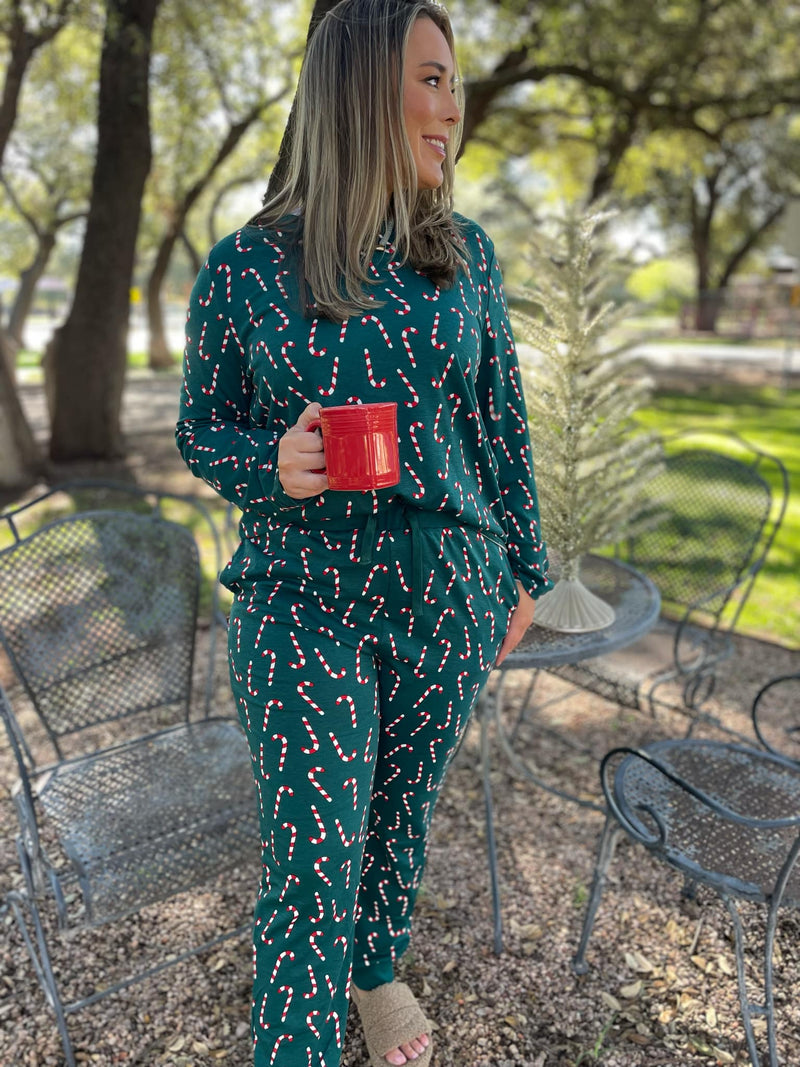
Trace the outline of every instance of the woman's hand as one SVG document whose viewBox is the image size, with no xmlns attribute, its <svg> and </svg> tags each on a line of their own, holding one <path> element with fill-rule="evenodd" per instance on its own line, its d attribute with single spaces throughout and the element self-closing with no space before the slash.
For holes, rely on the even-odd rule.
<svg viewBox="0 0 800 1067">
<path fill-rule="evenodd" d="M 519 593 L 519 601 L 509 620 L 509 627 L 494 666 L 500 665 L 505 658 L 518 644 L 533 621 L 535 605 L 535 601 L 523 588 L 521 584 L 517 582 Z"/>
<path fill-rule="evenodd" d="M 307 430 L 308 425 L 319 415 L 322 406 L 316 402 L 308 405 L 301 414 L 296 424 L 286 431 L 279 443 L 278 454 L 278 472 L 281 485 L 288 496 L 294 499 L 301 499 L 317 495 L 328 489 L 328 479 L 326 473 L 315 473 L 315 469 L 325 468 L 325 456 L 321 435 Z"/>
</svg>

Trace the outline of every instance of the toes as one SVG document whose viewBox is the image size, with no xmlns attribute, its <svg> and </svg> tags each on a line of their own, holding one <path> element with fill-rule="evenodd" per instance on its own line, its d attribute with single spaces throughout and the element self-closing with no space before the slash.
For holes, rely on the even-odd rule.
<svg viewBox="0 0 800 1067">
<path fill-rule="evenodd" d="M 400 1067 L 409 1061 L 407 1056 L 398 1048 L 387 1053 L 384 1058 L 386 1059 L 388 1063 L 394 1065 L 394 1067 Z"/>
</svg>

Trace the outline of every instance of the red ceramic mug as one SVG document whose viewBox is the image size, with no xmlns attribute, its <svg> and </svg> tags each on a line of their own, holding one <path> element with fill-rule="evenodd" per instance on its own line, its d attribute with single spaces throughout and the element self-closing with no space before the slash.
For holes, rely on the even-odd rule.
<svg viewBox="0 0 800 1067">
<path fill-rule="evenodd" d="M 331 490 L 366 491 L 388 487 L 399 483 L 400 474 L 397 426 L 397 403 L 384 402 L 323 407 L 318 417 L 307 426 L 308 431 L 321 430 L 325 452 L 326 472 Z"/>
</svg>

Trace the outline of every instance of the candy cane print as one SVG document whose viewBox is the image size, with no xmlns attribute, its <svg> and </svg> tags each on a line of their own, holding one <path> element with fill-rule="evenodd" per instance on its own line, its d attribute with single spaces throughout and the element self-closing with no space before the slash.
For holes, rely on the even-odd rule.
<svg viewBox="0 0 800 1067">
<path fill-rule="evenodd" d="M 286 995 L 286 1002 L 280 1018 L 281 1023 L 285 1022 L 294 993 L 293 987 L 286 985 L 284 985 L 278 988 L 278 994 L 285 993 Z"/>
<path fill-rule="evenodd" d="M 273 816 L 273 820 L 277 822 L 278 811 L 281 799 L 284 792 L 288 793 L 289 797 L 294 795 L 294 791 L 291 786 L 283 784 L 278 787 L 274 807 Z"/>
<path fill-rule="evenodd" d="M 401 335 L 404 348 L 407 354 L 412 367 L 416 369 L 416 361 L 412 347 L 407 337 L 412 334 L 419 335 L 419 330 L 413 326 L 406 326 L 403 330 Z"/>
<path fill-rule="evenodd" d="M 346 836 L 342 824 L 337 816 L 334 821 L 341 840 L 344 847 L 350 847 L 357 838 L 357 831 L 354 831 L 348 839 Z"/>
<path fill-rule="evenodd" d="M 364 355 L 368 379 L 373 387 L 377 389 L 383 388 L 386 384 L 386 379 L 381 377 L 380 381 L 376 380 L 373 369 L 371 357 L 369 350 L 365 347 L 364 350 Z"/>
<path fill-rule="evenodd" d="M 420 397 L 401 369 L 397 367 L 397 372 L 401 379 L 408 389 L 413 400 L 403 402 L 405 407 L 414 408 L 419 404 Z"/>
<path fill-rule="evenodd" d="M 323 667 L 328 676 L 336 680 L 339 680 L 345 676 L 347 672 L 346 667 L 342 667 L 340 671 L 335 671 L 321 651 L 315 647 L 314 651 L 320 663 Z"/>
<path fill-rule="evenodd" d="M 423 592 L 423 600 L 425 604 L 432 605 L 438 603 L 438 598 L 429 596 L 435 577 L 435 573 L 432 569 L 430 573 L 429 579 Z"/>
<path fill-rule="evenodd" d="M 434 377 L 431 378 L 431 384 L 436 389 L 441 389 L 455 359 L 455 353 L 451 352 L 450 356 L 440 377 L 438 380 Z"/>
<path fill-rule="evenodd" d="M 414 499 L 421 499 L 424 495 L 424 485 L 413 469 L 407 461 L 404 461 L 404 466 L 411 476 L 417 488 L 417 489 L 412 495 Z"/>
<path fill-rule="evenodd" d="M 284 885 L 278 898 L 278 902 L 283 902 L 290 883 L 294 883 L 296 886 L 300 886 L 300 880 L 298 876 L 293 874 L 288 874 L 285 880 Z"/>
<path fill-rule="evenodd" d="M 457 572 L 454 564 L 450 560 L 446 560 L 444 563 L 444 568 L 451 572 L 445 591 L 445 597 L 449 594 L 451 589 L 457 578 Z"/>
<path fill-rule="evenodd" d="M 433 692 L 443 693 L 443 687 L 437 683 L 432 683 L 412 706 L 412 710 L 416 710 Z M 402 744 L 387 754 L 392 755 L 401 748 L 405 747 L 412 751 L 414 750 L 408 744 Z"/>
<path fill-rule="evenodd" d="M 298 657 L 298 662 L 288 661 L 288 666 L 292 669 L 300 669 L 305 667 L 306 663 L 306 657 L 294 633 L 295 632 L 290 632 L 290 640 Z M 256 646 L 258 643 L 258 639 L 257 637 Z"/>
<path fill-rule="evenodd" d="M 267 358 L 273 369 L 278 370 L 278 365 L 273 356 L 268 346 L 267 342 L 262 339 L 257 342 L 255 348 L 255 353 L 257 354 L 259 350 L 263 350 L 266 354 Z M 262 375 L 262 381 L 268 388 L 268 384 Z"/>
<path fill-rule="evenodd" d="M 272 1050 L 269 1063 L 270 1067 L 274 1064 L 278 1051 L 279 1047 L 283 1041 L 287 1041 L 291 1043 L 293 1040 L 293 1035 L 289 1034 L 281 1034 L 276 1040 Z"/>
<path fill-rule="evenodd" d="M 358 749 L 354 749 L 350 755 L 346 755 L 342 747 L 335 734 L 331 731 L 329 732 L 329 736 L 340 759 L 344 762 L 350 762 L 355 759 L 358 753 Z"/>
<path fill-rule="evenodd" d="M 277 909 L 275 909 L 267 922 L 265 923 L 260 935 L 260 939 L 263 944 L 270 945 L 274 942 L 274 938 L 267 938 L 267 934 L 277 916 Z"/>
<path fill-rule="evenodd" d="M 425 728 L 429 723 L 431 719 L 431 714 L 424 710 L 418 713 L 420 717 L 423 721 L 412 730 L 409 736 L 413 736 Z"/>
<path fill-rule="evenodd" d="M 337 1048 L 341 1049 L 341 1038 L 340 1023 L 338 1014 L 336 1011 L 332 1011 L 326 1016 L 325 1020 L 327 1024 L 332 1018 L 334 1020 L 335 1028 L 335 1035 Z"/>
<path fill-rule="evenodd" d="M 331 802 L 332 798 L 320 783 L 316 781 L 316 775 L 319 774 L 325 773 L 325 769 L 321 767 L 314 767 L 309 770 L 307 775 L 308 779 L 326 801 Z"/>
<path fill-rule="evenodd" d="M 312 804 L 310 809 L 318 828 L 319 832 L 319 837 L 309 836 L 308 841 L 314 845 L 323 843 L 327 835 L 327 831 L 316 806 Z"/>
<path fill-rule="evenodd" d="M 252 685 L 253 669 L 253 661 L 249 659 L 246 675 L 246 683 L 248 694 L 254 697 L 258 696 L 259 690 Z"/>
<path fill-rule="evenodd" d="M 368 764 L 371 762 L 372 756 L 370 749 L 373 730 L 370 726 L 368 733 L 365 746 L 364 755 L 364 762 Z"/>
<path fill-rule="evenodd" d="M 307 1026 L 319 1041 L 321 1038 L 321 1034 L 312 1020 L 317 1015 L 321 1015 L 321 1011 L 317 1010 L 313 1010 L 306 1016 L 306 1024 Z"/>
<path fill-rule="evenodd" d="M 402 567 L 400 561 L 396 559 L 395 562 L 395 566 L 402 589 L 406 592 L 411 592 L 411 587 L 405 579 Z"/>
<path fill-rule="evenodd" d="M 378 573 L 386 574 L 389 569 L 387 564 L 379 563 L 381 564 L 375 564 L 371 567 L 364 584 L 361 593 L 362 598 L 366 597 L 366 595 L 372 582 Z"/>
<path fill-rule="evenodd" d="M 358 792 L 357 779 L 354 777 L 350 777 L 342 784 L 342 789 L 345 790 L 349 787 L 352 787 L 353 793 L 353 811 L 357 810 L 357 790 Z"/>
<path fill-rule="evenodd" d="M 418 678 L 423 678 L 426 672 L 422 671 L 422 667 L 428 646 L 424 644 L 420 652 L 419 658 L 413 669 L 413 674 Z"/>
<path fill-rule="evenodd" d="M 309 936 L 309 942 L 310 946 L 322 962 L 326 962 L 326 958 L 322 951 L 316 943 L 318 938 L 324 936 L 324 931 L 320 929 L 312 932 Z M 315 869 L 318 863 L 322 862 L 328 857 L 324 857 L 316 862 Z"/>
<path fill-rule="evenodd" d="M 526 443 L 520 451 L 520 457 L 524 465 L 529 476 L 533 476 L 533 472 L 531 458 L 531 450 Z"/>
<path fill-rule="evenodd" d="M 344 702 L 348 705 L 350 712 L 351 724 L 354 729 L 357 725 L 356 707 L 354 699 L 350 696 L 345 694 L 338 697 L 335 702 L 337 707 Z"/>
<path fill-rule="evenodd" d="M 289 299 L 288 293 L 281 279 L 290 275 L 289 270 L 283 270 L 276 273 L 274 280 L 276 285 L 285 301 Z"/>
<path fill-rule="evenodd" d="M 408 615 L 407 637 L 411 637 L 413 631 L 415 618 L 411 608 L 405 607 L 400 609 L 400 616 L 404 614 Z"/>
<path fill-rule="evenodd" d="M 315 901 L 317 905 L 317 916 L 309 916 L 309 921 L 315 925 L 323 920 L 325 913 L 322 898 L 318 890 L 314 890 Z"/>
<path fill-rule="evenodd" d="M 424 457 L 418 439 L 417 429 L 425 430 L 425 423 L 418 421 L 411 423 L 410 434 L 415 453 L 420 462 L 424 462 Z"/>
<path fill-rule="evenodd" d="M 378 638 L 374 635 L 366 635 L 361 638 L 356 651 L 356 677 L 359 684 L 368 684 L 370 680 L 369 676 L 363 676 L 361 673 L 361 661 L 362 651 L 366 643 L 370 642 L 374 644 L 378 644 Z"/>
<path fill-rule="evenodd" d="M 374 622 L 374 620 L 377 616 L 382 611 L 386 601 L 386 598 L 379 594 L 370 598 L 370 602 L 375 605 L 368 617 L 370 622 Z"/>
<path fill-rule="evenodd" d="M 266 1008 L 269 992 L 266 992 L 263 997 L 259 1014 L 259 1024 L 262 1029 L 268 1029 L 268 1025 L 265 1021 L 265 1016 Z M 254 971 L 254 979 L 255 977 L 255 969 Z"/>
<path fill-rule="evenodd" d="M 218 362 L 213 369 L 210 386 L 207 387 L 201 383 L 201 390 L 206 396 L 210 396 L 215 393 L 220 366 Z"/>
<path fill-rule="evenodd" d="M 454 701 L 450 700 L 447 707 L 447 715 L 445 721 L 436 724 L 436 729 L 442 731 L 447 730 L 452 720 L 453 702 Z M 465 674 L 468 672 L 463 672 L 461 673 Z M 430 784 L 429 786 L 429 792 L 430 790 Z"/>
<path fill-rule="evenodd" d="M 303 999 L 312 999 L 317 996 L 318 987 L 315 975 L 311 964 L 307 964 L 307 968 L 310 982 L 310 991 L 302 993 Z"/>
<path fill-rule="evenodd" d="M 245 305 L 248 312 L 250 324 L 257 328 L 261 326 L 264 317 L 263 313 L 257 320 L 249 298 L 245 298 Z"/>
<path fill-rule="evenodd" d="M 465 661 L 469 659 L 471 655 L 471 641 L 469 632 L 465 625 L 464 632 L 466 647 L 466 651 L 463 653 L 459 652 L 459 658 Z"/>
<path fill-rule="evenodd" d="M 447 480 L 449 473 L 450 456 L 453 444 L 449 443 L 446 448 L 445 457 L 444 469 L 437 469 L 437 476 L 443 480 Z"/>
<path fill-rule="evenodd" d="M 251 728 L 251 724 L 248 705 L 246 701 L 243 697 L 239 697 L 237 702 L 240 709 L 244 716 L 246 723 L 246 727 L 249 732 Z M 241 683 L 241 675 L 236 680 Z"/>
<path fill-rule="evenodd" d="M 390 337 L 383 323 L 378 316 L 374 315 L 364 315 L 361 320 L 361 324 L 365 326 L 368 322 L 372 322 L 376 324 L 389 350 L 393 347 Z"/>
<path fill-rule="evenodd" d="M 292 385 L 288 385 L 288 391 L 300 399 L 306 406 L 312 402 L 312 400 L 299 390 Z M 302 508 L 301 511 L 302 514 Z"/>
<path fill-rule="evenodd" d="M 320 395 L 328 397 L 334 393 L 338 379 L 339 363 L 339 355 L 335 353 L 332 366 L 330 386 L 326 389 L 318 385 L 318 391 Z"/>
<path fill-rule="evenodd" d="M 287 927 L 284 937 L 287 938 L 290 936 L 293 929 L 299 918 L 300 913 L 298 908 L 293 905 L 288 905 L 286 910 L 292 914 L 292 918 Z M 284 829 L 288 824 L 284 824 Z"/>
<path fill-rule="evenodd" d="M 429 295 L 427 292 L 423 292 L 423 298 L 429 301 L 434 302 L 439 300 L 440 294 L 440 288 L 437 284 L 435 287 L 433 295 Z"/>
<path fill-rule="evenodd" d="M 279 954 L 275 963 L 270 980 L 270 984 L 274 984 L 282 962 L 286 958 L 294 962 L 295 954 L 291 949 L 284 949 Z"/>
<path fill-rule="evenodd" d="M 304 715 L 301 720 L 307 731 L 308 732 L 311 745 L 310 747 L 301 746 L 301 751 L 305 754 L 313 754 L 319 749 L 320 743 L 318 738 L 308 720 Z"/>
<path fill-rule="evenodd" d="M 323 709 L 317 704 L 305 693 L 305 688 L 314 688 L 314 683 L 308 680 L 301 681 L 296 688 L 298 693 L 305 702 L 310 706 L 319 714 L 324 714 Z"/>
<path fill-rule="evenodd" d="M 457 678 L 457 686 L 460 698 L 463 702 L 464 696 L 462 681 L 465 678 L 469 678 L 469 671 L 465 670 L 465 671 L 460 672 Z M 461 658 L 467 658 L 466 656 Z"/>
<path fill-rule="evenodd" d="M 446 646 L 443 656 L 438 669 L 439 673 L 443 670 L 452 650 L 452 643 L 449 639 L 445 638 L 438 642 L 440 646 Z"/>
<path fill-rule="evenodd" d="M 432 637 L 437 637 L 446 617 L 455 617 L 455 611 L 450 607 L 445 607 L 440 614 L 439 618 L 433 632 Z"/>
<path fill-rule="evenodd" d="M 435 753 L 434 749 L 435 745 L 443 743 L 444 739 L 440 737 L 438 738 L 434 737 L 429 743 L 430 758 L 433 763 L 437 762 Z"/>
<path fill-rule="evenodd" d="M 204 308 L 209 306 L 213 298 L 215 287 L 215 282 L 212 278 L 210 282 L 207 297 L 198 296 L 198 303 Z M 203 332 L 204 334 L 207 323 L 204 323 Z M 206 269 L 208 269 L 208 264 L 206 263 Z M 208 358 L 202 356 L 200 358 Z M 201 338 L 202 340 L 202 333 Z"/>
</svg>

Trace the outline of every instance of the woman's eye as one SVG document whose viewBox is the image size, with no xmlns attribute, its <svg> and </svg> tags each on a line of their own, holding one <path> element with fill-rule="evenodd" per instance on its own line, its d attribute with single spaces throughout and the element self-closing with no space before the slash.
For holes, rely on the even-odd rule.
<svg viewBox="0 0 800 1067">
<path fill-rule="evenodd" d="M 432 75 L 425 79 L 426 83 L 431 84 L 435 87 L 439 88 L 438 87 L 440 80 L 440 75 Z"/>
</svg>

